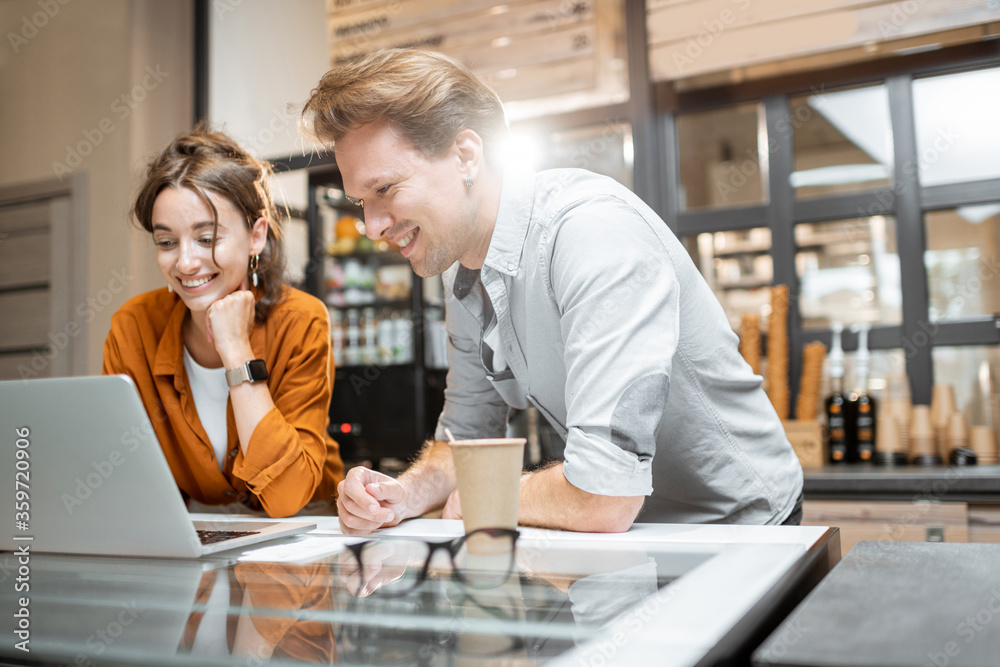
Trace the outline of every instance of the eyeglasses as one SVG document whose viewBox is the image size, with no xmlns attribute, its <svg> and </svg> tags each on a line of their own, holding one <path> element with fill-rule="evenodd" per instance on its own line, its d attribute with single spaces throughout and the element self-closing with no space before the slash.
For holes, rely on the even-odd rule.
<svg viewBox="0 0 1000 667">
<path fill-rule="evenodd" d="M 364 198 L 356 198 L 345 195 L 345 199 L 350 203 L 358 207 L 363 209 L 364 205 Z"/>
<path fill-rule="evenodd" d="M 447 554 L 452 576 L 467 586 L 480 589 L 495 588 L 508 580 L 513 571 L 515 563 L 515 545 L 520 533 L 515 530 L 495 528 L 482 528 L 454 540 L 434 542 L 408 538 L 386 537 L 348 545 L 341 563 L 341 578 L 351 595 L 364 598 L 377 592 L 379 596 L 393 597 L 407 595 L 418 587 L 430 574 L 435 554 L 442 552 Z"/>
</svg>

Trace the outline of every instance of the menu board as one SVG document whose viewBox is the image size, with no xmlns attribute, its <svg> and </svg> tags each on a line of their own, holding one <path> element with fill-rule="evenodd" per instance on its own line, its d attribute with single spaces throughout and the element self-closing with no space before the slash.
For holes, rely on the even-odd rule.
<svg viewBox="0 0 1000 667">
<path fill-rule="evenodd" d="M 504 2 L 496 0 L 327 0 L 332 65 L 346 58 L 389 47 L 415 47 L 439 51 L 462 61 L 499 94 L 511 120 L 620 102 L 628 98 L 623 0 L 525 0 Z"/>
</svg>

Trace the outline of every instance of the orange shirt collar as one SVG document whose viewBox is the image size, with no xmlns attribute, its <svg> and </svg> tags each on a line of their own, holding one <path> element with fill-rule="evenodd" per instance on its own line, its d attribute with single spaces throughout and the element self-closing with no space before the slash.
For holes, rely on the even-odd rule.
<svg viewBox="0 0 1000 667">
<path fill-rule="evenodd" d="M 172 375 L 175 379 L 175 387 L 180 391 L 178 384 L 184 376 L 183 367 L 183 326 L 188 310 L 182 299 L 176 296 L 176 303 L 158 345 L 153 367 L 153 375 Z M 266 338 L 265 327 L 261 325 L 255 325 L 251 333 L 250 339 L 251 347 L 256 358 L 265 358 L 266 348 L 265 344 Z"/>
</svg>

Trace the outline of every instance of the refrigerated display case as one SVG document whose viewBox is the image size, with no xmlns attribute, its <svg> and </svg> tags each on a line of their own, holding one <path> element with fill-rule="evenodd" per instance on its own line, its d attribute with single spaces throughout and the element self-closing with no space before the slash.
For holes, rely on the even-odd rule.
<svg viewBox="0 0 1000 667">
<path fill-rule="evenodd" d="M 361 209 L 346 199 L 336 169 L 309 174 L 310 260 L 306 273 L 306 287 L 329 306 L 336 375 L 330 409 L 330 428 L 347 464 L 363 463 L 392 472 L 417 453 L 423 441 L 432 435 L 442 405 L 446 362 L 443 356 L 443 311 L 439 277 L 425 280 L 415 275 L 398 248 L 384 240 L 373 241 L 365 236 Z"/>
</svg>

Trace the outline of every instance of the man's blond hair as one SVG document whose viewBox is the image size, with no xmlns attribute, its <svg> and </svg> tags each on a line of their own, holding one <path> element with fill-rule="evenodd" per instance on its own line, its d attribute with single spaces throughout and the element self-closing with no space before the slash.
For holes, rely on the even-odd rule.
<svg viewBox="0 0 1000 667">
<path fill-rule="evenodd" d="M 475 131 L 483 139 L 485 157 L 495 166 L 499 156 L 498 146 L 509 134 L 501 101 L 494 91 L 477 78 L 475 74 L 459 61 L 440 53 L 415 49 L 387 49 L 347 60 L 324 75 L 302 110 L 303 131 L 322 144 L 333 147 L 348 131 L 379 121 L 389 121 L 412 146 L 427 157 L 439 156 L 450 147 L 460 131 L 467 128 Z"/>
</svg>

